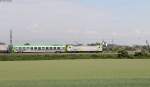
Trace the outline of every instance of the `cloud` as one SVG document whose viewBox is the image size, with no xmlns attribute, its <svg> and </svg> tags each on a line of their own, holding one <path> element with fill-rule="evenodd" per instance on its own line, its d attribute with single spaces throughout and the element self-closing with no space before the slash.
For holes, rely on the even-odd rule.
<svg viewBox="0 0 150 87">
<path fill-rule="evenodd" d="M 4 18 L 5 22 L 3 26 L 9 25 L 9 29 L 11 26 L 15 26 L 14 32 L 15 31 L 16 32 L 15 36 L 16 40 L 26 40 L 31 39 L 29 40 L 36 39 L 55 39 L 72 40 L 76 40 L 81 39 L 84 41 L 85 39 L 92 38 L 97 39 L 95 35 L 102 32 L 104 33 L 103 29 L 106 29 L 110 20 L 111 16 L 110 12 L 103 9 L 103 10 L 85 6 L 80 4 L 78 1 L 72 0 L 71 1 L 65 0 L 43 0 L 45 1 L 37 0 L 27 0 L 19 1 L 21 0 L 16 0 L 12 5 L 10 4 L 6 7 L 5 5 L 3 9 L 0 9 L 2 12 L 3 10 L 3 15 L 2 14 L 1 17 L 3 16 Z"/>
<path fill-rule="evenodd" d="M 141 19 L 138 15 L 138 14 L 134 17 L 135 14 L 132 13 L 132 16 L 127 16 L 125 15 L 129 12 L 117 11 L 117 12 L 107 8 L 108 9 L 102 8 L 104 9 L 97 8 L 93 6 L 88 6 L 80 3 L 80 0 L 13 0 L 13 2 L 11 3 L 0 4 L 0 40 L 4 41 L 8 41 L 9 35 L 8 36 L 9 29 L 13 29 L 14 31 L 14 38 L 16 42 L 19 41 L 35 40 L 56 41 L 54 40 L 63 41 L 68 41 L 66 42 L 75 41 L 85 41 L 89 42 L 92 41 L 96 41 L 105 39 L 109 39 L 109 40 L 113 38 L 121 41 L 118 41 L 119 44 L 123 40 L 127 41 L 132 39 L 132 41 L 136 43 L 135 39 L 139 36 L 143 38 L 147 38 L 149 35 L 148 31 L 150 26 L 149 27 L 148 21 L 144 21 L 143 17 Z M 138 20 L 134 20 L 137 19 L 136 17 L 140 18 Z M 141 22 L 139 20 L 143 19 Z"/>
</svg>

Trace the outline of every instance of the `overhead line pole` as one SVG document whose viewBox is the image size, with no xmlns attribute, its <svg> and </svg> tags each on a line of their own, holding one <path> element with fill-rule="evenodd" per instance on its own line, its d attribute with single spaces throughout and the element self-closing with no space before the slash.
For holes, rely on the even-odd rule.
<svg viewBox="0 0 150 87">
<path fill-rule="evenodd" d="M 14 30 L 10 29 L 10 39 L 9 48 L 9 52 L 12 53 L 13 49 L 13 31 Z"/>
</svg>

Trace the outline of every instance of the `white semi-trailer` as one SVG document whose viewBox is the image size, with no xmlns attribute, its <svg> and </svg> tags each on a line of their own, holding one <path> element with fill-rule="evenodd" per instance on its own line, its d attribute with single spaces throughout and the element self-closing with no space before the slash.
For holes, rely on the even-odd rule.
<svg viewBox="0 0 150 87">
<path fill-rule="evenodd" d="M 78 46 L 68 45 L 67 48 L 67 52 L 102 52 L 103 50 L 103 46 L 102 45 L 92 46 L 86 46 L 88 45 L 82 46 Z"/>
</svg>

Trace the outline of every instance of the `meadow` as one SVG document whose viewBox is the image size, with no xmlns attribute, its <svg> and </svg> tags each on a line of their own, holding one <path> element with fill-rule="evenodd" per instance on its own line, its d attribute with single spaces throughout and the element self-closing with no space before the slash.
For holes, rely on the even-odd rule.
<svg viewBox="0 0 150 87">
<path fill-rule="evenodd" d="M 150 67 L 149 69 L 150 64 L 150 60 L 146 59 L 96 59 L 79 59 L 75 60 L 53 60 L 33 61 L 1 61 L 0 64 L 0 87 L 149 87 L 150 85 Z"/>
</svg>

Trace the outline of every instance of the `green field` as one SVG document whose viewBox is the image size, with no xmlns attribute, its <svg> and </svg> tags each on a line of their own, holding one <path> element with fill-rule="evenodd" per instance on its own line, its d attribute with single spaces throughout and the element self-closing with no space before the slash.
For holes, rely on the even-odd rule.
<svg viewBox="0 0 150 87">
<path fill-rule="evenodd" d="M 150 87 L 150 60 L 143 59 L 116 59 L 112 60 L 108 59 L 104 60 L 100 59 L 95 60 L 86 59 L 88 60 L 57 60 L 37 61 L 14 61 L 0 62 L 0 87 Z"/>
</svg>

